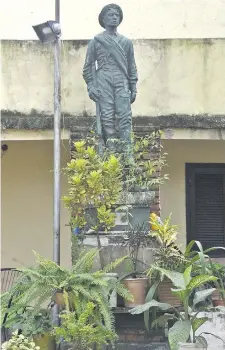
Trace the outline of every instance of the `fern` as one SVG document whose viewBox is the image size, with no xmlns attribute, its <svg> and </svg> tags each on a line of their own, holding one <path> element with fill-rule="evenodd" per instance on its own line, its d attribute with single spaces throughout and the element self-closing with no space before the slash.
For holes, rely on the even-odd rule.
<svg viewBox="0 0 225 350">
<path fill-rule="evenodd" d="M 112 262 L 106 266 L 104 267 L 103 272 L 107 273 L 111 271 L 117 267 L 119 265 L 126 259 L 128 258 L 128 256 L 124 256 L 124 257 L 116 259 L 114 262 Z"/>
<path fill-rule="evenodd" d="M 33 268 L 25 268 L 21 269 L 21 277 L 17 279 L 8 294 L 4 295 L 2 298 L 4 302 L 3 309 L 8 311 L 9 316 L 9 320 L 13 320 L 14 314 L 22 312 L 23 307 L 30 306 L 34 306 L 34 312 L 38 312 L 46 302 L 50 301 L 55 292 L 59 291 L 63 292 L 66 303 L 69 298 L 68 308 L 70 308 L 79 316 L 90 302 L 94 304 L 93 315 L 95 324 L 104 325 L 105 329 L 112 332 L 114 331 L 114 317 L 109 304 L 109 296 L 111 291 L 115 289 L 120 294 L 127 299 L 132 298 L 129 293 L 120 283 L 109 278 L 106 272 L 110 271 L 121 263 L 126 258 L 121 258 L 110 264 L 103 270 L 92 272 L 92 268 L 95 257 L 99 253 L 98 249 L 92 249 L 87 252 L 82 252 L 80 257 L 71 270 L 64 269 L 53 262 L 42 257 L 39 254 L 35 253 L 37 259 L 36 264 Z M 10 308 L 7 309 L 7 303 L 11 296 L 14 296 L 13 302 Z"/>
</svg>

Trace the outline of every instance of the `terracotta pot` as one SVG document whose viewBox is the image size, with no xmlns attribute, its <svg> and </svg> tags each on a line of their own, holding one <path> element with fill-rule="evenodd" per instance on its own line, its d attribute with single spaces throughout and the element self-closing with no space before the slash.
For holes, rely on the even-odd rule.
<svg viewBox="0 0 225 350">
<path fill-rule="evenodd" d="M 38 336 L 34 336 L 33 339 L 35 343 L 35 345 L 40 347 L 41 350 L 55 350 L 55 338 L 49 334 L 47 332 L 46 334 Z"/>
<path fill-rule="evenodd" d="M 55 303 L 60 307 L 65 307 L 65 304 L 64 297 L 63 293 L 57 292 L 56 294 L 55 292 L 54 299 Z"/>
<path fill-rule="evenodd" d="M 158 294 L 158 298 L 160 302 L 167 303 L 173 306 L 181 306 L 181 302 L 177 297 L 172 294 L 171 288 L 175 288 L 174 287 L 172 283 L 168 278 L 164 278 L 164 280 L 159 284 L 157 292 Z"/>
<path fill-rule="evenodd" d="M 212 294 L 212 300 L 216 300 L 220 299 L 220 294 L 218 290 L 214 290 Z"/>
<path fill-rule="evenodd" d="M 66 308 L 65 307 L 65 302 L 63 293 L 59 292 L 58 292 L 54 295 L 53 299 L 58 306 L 62 309 Z M 71 295 L 67 296 L 69 297 L 69 306 L 72 311 L 73 308 L 73 304 Z"/>
<path fill-rule="evenodd" d="M 133 296 L 133 301 L 124 300 L 125 307 L 129 307 L 132 308 L 145 303 L 145 298 L 147 289 L 148 279 L 149 278 L 142 276 L 144 277 L 130 278 L 124 279 L 123 283 L 124 285 L 130 292 Z"/>
<path fill-rule="evenodd" d="M 224 300 L 220 299 L 214 299 L 213 301 L 213 305 L 214 307 L 221 306 L 225 306 L 225 304 Z"/>
<path fill-rule="evenodd" d="M 178 348 L 178 350 L 205 350 L 208 348 L 198 343 L 179 343 Z"/>
</svg>

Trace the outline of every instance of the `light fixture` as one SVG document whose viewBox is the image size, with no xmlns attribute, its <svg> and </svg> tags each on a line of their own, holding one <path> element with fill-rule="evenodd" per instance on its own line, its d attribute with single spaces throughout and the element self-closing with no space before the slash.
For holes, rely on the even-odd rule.
<svg viewBox="0 0 225 350">
<path fill-rule="evenodd" d="M 48 21 L 44 23 L 38 25 L 32 26 L 42 44 L 54 42 L 55 41 L 59 38 L 61 34 L 61 30 L 60 25 L 58 22 L 54 21 Z"/>
<path fill-rule="evenodd" d="M 6 144 L 2 144 L 1 147 L 1 158 L 8 149 L 8 145 Z"/>
</svg>

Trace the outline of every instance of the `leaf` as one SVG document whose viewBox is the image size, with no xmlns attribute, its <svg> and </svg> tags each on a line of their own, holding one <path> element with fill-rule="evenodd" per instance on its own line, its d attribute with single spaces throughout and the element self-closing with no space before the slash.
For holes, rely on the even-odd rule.
<svg viewBox="0 0 225 350">
<path fill-rule="evenodd" d="M 195 333 L 196 331 L 196 330 L 208 320 L 208 317 L 203 317 L 201 318 L 195 318 L 192 323 L 192 328 Z"/>
<path fill-rule="evenodd" d="M 183 304 L 185 300 L 188 297 L 189 293 L 190 292 L 186 289 L 171 289 L 173 295 L 177 296 L 182 302 Z"/>
<path fill-rule="evenodd" d="M 218 250 L 225 250 L 225 247 L 210 247 L 212 248 L 208 248 L 208 249 L 204 251 L 205 254 L 212 251 L 220 249 Z"/>
<path fill-rule="evenodd" d="M 167 310 L 172 308 L 173 307 L 169 304 L 165 303 L 161 303 L 153 299 L 153 300 L 142 305 L 140 305 L 130 310 L 129 309 L 129 313 L 134 314 L 140 314 L 153 307 L 157 307 L 161 309 L 162 310 Z"/>
<path fill-rule="evenodd" d="M 157 325 L 160 327 L 164 328 L 166 325 L 168 321 L 169 320 L 174 319 L 174 315 L 172 314 L 165 314 L 163 315 L 162 315 L 156 319 L 152 322 L 152 327 L 153 327 Z"/>
<path fill-rule="evenodd" d="M 168 277 L 172 282 L 174 286 L 180 289 L 184 289 L 185 287 L 185 283 L 184 279 L 183 274 L 182 274 L 178 272 L 168 270 L 155 266 L 154 268 L 160 272 L 164 275 Z"/>
<path fill-rule="evenodd" d="M 204 275 L 201 275 L 193 277 L 187 286 L 187 289 L 192 290 L 199 287 L 199 286 L 208 282 L 217 280 L 217 277 L 213 276 Z"/>
<path fill-rule="evenodd" d="M 185 269 L 183 276 L 184 276 L 185 284 L 187 286 L 191 279 L 192 265 L 189 266 L 189 267 Z"/>
<path fill-rule="evenodd" d="M 198 303 L 203 301 L 209 296 L 213 293 L 214 290 L 217 290 L 214 288 L 209 288 L 211 289 L 206 289 L 199 291 L 196 292 L 194 296 L 193 302 L 193 306 L 197 305 Z"/>
<path fill-rule="evenodd" d="M 184 252 L 185 257 L 189 257 L 190 253 L 192 249 L 192 248 L 196 242 L 195 240 L 192 240 L 188 245 L 185 250 L 185 254 Z"/>
<path fill-rule="evenodd" d="M 217 339 L 222 341 L 224 346 L 225 346 L 225 342 L 224 341 L 221 337 L 214 334 L 214 333 L 207 332 L 203 332 L 199 335 L 201 336 L 201 334 L 205 334 L 210 335 L 216 338 Z"/>
<path fill-rule="evenodd" d="M 197 343 L 201 345 L 205 348 L 207 349 L 208 345 L 208 344 L 205 338 L 204 337 L 199 335 L 200 336 L 196 336 L 195 339 L 196 339 L 196 343 Z"/>
<path fill-rule="evenodd" d="M 159 284 L 159 282 L 155 282 L 151 287 L 148 292 L 146 296 L 145 301 L 146 303 L 151 301 L 153 298 L 155 294 L 157 288 Z M 144 321 L 146 329 L 149 330 L 149 310 L 146 310 L 144 313 Z"/>
<path fill-rule="evenodd" d="M 191 327 L 191 322 L 187 320 L 188 321 L 177 321 L 169 330 L 168 335 L 169 345 L 171 350 L 178 350 L 178 344 L 187 342 L 188 339 L 190 335 Z"/>
</svg>

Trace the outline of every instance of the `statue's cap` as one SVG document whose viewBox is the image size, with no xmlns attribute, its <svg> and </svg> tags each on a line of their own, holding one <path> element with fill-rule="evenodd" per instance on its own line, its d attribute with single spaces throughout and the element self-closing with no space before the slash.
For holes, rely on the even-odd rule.
<svg viewBox="0 0 225 350">
<path fill-rule="evenodd" d="M 112 3 L 113 4 L 109 4 L 105 6 L 104 6 L 99 15 L 99 22 L 102 27 L 105 28 L 103 21 L 103 18 L 106 12 L 110 9 L 115 9 L 119 12 L 120 18 L 120 23 L 122 22 L 123 18 L 123 12 L 120 6 L 116 4 Z"/>
</svg>

